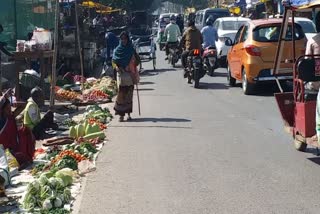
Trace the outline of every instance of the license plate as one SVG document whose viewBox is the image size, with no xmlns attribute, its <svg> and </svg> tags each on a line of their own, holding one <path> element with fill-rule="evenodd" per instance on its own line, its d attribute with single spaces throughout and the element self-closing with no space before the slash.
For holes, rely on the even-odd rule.
<svg viewBox="0 0 320 214">
<path fill-rule="evenodd" d="M 197 58 L 198 59 L 194 59 L 193 62 L 196 63 L 201 63 L 201 59 Z"/>
</svg>

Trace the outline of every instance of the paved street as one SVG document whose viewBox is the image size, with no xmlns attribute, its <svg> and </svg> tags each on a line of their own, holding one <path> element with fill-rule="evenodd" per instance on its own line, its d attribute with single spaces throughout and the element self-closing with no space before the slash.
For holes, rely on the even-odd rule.
<svg viewBox="0 0 320 214">
<path fill-rule="evenodd" d="M 281 119 L 273 95 L 272 86 L 265 86 L 261 89 L 268 92 L 255 96 L 244 96 L 240 87 L 230 88 L 226 87 L 226 69 L 219 69 L 215 77 L 207 76 L 201 80 L 201 89 L 195 89 L 182 78 L 182 69 L 172 70 L 160 56 L 158 60 L 158 72 L 146 71 L 141 80 L 140 91 L 142 110 L 142 115 L 138 117 L 137 104 L 135 100 L 135 121 L 128 123 L 118 123 L 117 118 L 113 121 L 108 133 L 110 141 L 103 149 L 97 163 L 97 170 L 88 176 L 80 201 L 79 214 L 97 213 L 118 214 L 190 214 L 237 213 L 241 214 L 248 213 L 256 214 L 263 213 L 319 213 L 320 207 L 320 159 L 315 156 L 312 149 L 305 153 L 295 151 L 290 136 L 284 132 Z M 152 68 L 148 62 L 146 68 Z"/>
</svg>

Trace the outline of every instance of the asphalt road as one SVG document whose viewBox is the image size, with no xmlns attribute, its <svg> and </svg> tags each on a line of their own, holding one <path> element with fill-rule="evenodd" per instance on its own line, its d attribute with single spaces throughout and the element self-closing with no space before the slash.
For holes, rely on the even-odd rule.
<svg viewBox="0 0 320 214">
<path fill-rule="evenodd" d="M 241 214 L 278 213 L 285 214 L 320 213 L 320 159 L 315 156 L 315 150 L 309 149 L 307 153 L 295 152 L 291 137 L 284 132 L 282 121 L 274 99 L 272 86 L 265 86 L 260 89 L 261 94 L 254 96 L 244 96 L 240 87 L 230 88 L 226 85 L 226 69 L 219 69 L 214 77 L 207 76 L 201 80 L 201 89 L 193 89 L 182 77 L 182 69 L 171 69 L 160 56 L 158 60 L 158 72 L 146 71 L 141 79 L 140 92 L 143 115 L 139 116 L 135 107 L 134 121 L 120 124 L 115 120 L 109 130 L 109 142 L 103 149 L 97 163 L 97 171 L 89 175 L 83 191 L 79 213 L 138 214 L 192 214 L 237 213 Z M 146 68 L 152 68 L 148 62 Z"/>
</svg>

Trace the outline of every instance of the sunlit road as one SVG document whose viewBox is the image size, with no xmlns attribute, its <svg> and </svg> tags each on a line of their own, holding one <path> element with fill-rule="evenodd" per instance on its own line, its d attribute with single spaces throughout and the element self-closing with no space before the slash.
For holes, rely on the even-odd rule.
<svg viewBox="0 0 320 214">
<path fill-rule="evenodd" d="M 215 77 L 207 76 L 201 80 L 201 89 L 193 89 L 182 77 L 182 69 L 173 70 L 160 56 L 158 60 L 158 72 L 146 71 L 141 80 L 140 91 L 142 110 L 142 116 L 138 115 L 135 101 L 135 121 L 128 123 L 119 123 L 115 120 L 109 130 L 109 142 L 104 148 L 97 162 L 97 171 L 89 175 L 81 199 L 80 213 L 135 214 L 192 214 L 237 213 L 241 214 L 278 213 L 298 214 L 305 213 L 320 213 L 320 172 L 319 159 L 314 154 L 314 149 L 302 154 L 294 150 L 291 137 L 284 132 L 281 119 L 273 95 L 273 91 L 268 85 L 260 90 L 268 92 L 254 96 L 244 96 L 240 87 L 230 88 L 226 86 L 226 70 L 219 69 Z M 146 63 L 145 68 L 151 68 L 151 63 Z"/>
</svg>

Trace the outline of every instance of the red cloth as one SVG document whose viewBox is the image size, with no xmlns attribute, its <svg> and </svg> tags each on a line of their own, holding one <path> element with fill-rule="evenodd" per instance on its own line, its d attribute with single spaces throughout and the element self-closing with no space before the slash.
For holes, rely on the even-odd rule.
<svg viewBox="0 0 320 214">
<path fill-rule="evenodd" d="M 16 150 L 17 146 L 17 136 L 18 138 L 17 130 L 15 122 L 15 120 L 11 118 L 8 118 L 5 125 L 0 132 L 0 145 L 1 143 L 4 147 L 4 149 L 7 149 Z"/>
<path fill-rule="evenodd" d="M 35 148 L 35 140 L 31 131 L 31 130 L 26 127 L 21 127 L 18 131 L 14 117 L 9 117 L 7 120 L 6 124 L 0 132 L 0 144 L 4 144 L 3 145 L 5 149 L 10 149 L 10 152 L 11 151 L 18 161 L 20 165 L 27 162 L 32 162 L 34 154 Z"/>
</svg>

